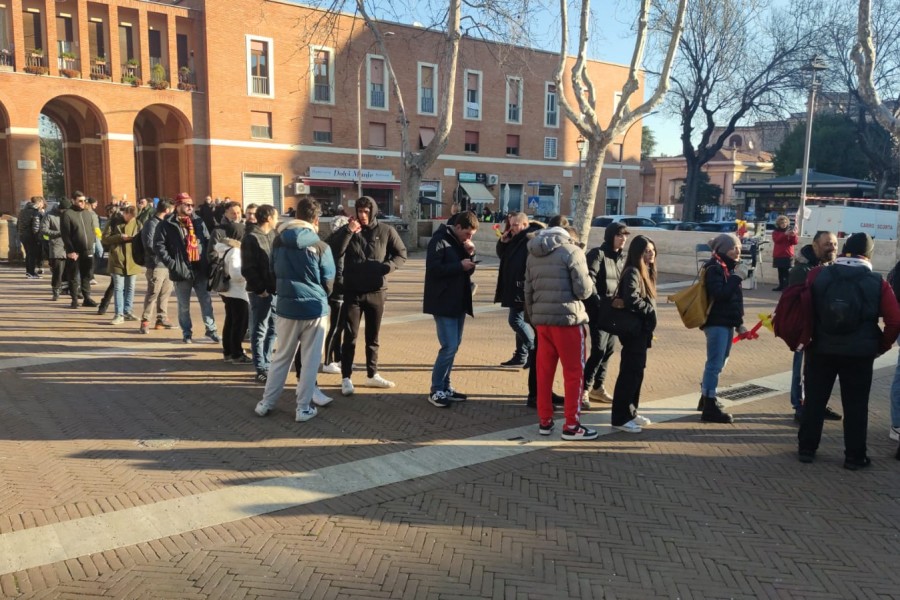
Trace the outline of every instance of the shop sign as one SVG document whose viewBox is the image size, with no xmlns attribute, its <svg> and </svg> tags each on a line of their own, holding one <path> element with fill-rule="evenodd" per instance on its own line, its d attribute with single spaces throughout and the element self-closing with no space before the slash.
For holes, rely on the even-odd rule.
<svg viewBox="0 0 900 600">
<path fill-rule="evenodd" d="M 342 181 L 357 181 L 357 169 L 351 168 L 310 166 L 309 171 L 309 178 L 314 179 Z M 380 181 L 395 182 L 392 171 L 388 170 L 380 170 L 362 169 L 362 181 Z"/>
<path fill-rule="evenodd" d="M 460 172 L 458 176 L 459 182 L 472 183 L 478 183 L 485 184 L 487 180 L 487 175 L 484 173 L 464 172 Z"/>
</svg>

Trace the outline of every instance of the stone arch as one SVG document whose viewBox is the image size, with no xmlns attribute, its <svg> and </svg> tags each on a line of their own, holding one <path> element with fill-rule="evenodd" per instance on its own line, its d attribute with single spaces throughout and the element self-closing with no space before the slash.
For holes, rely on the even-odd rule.
<svg viewBox="0 0 900 600">
<path fill-rule="evenodd" d="M 14 214 L 16 206 L 14 195 L 11 165 L 12 154 L 9 141 L 10 120 L 5 107 L 0 102 L 0 212 Z"/>
<path fill-rule="evenodd" d="M 83 191 L 87 196 L 98 198 L 102 207 L 110 198 L 110 183 L 108 163 L 108 150 L 106 138 L 108 131 L 106 120 L 97 106 L 85 98 L 69 95 L 62 95 L 52 99 L 43 106 L 40 112 L 55 122 L 62 133 L 63 139 L 65 183 L 66 194 L 70 195 L 75 190 Z"/>
<path fill-rule="evenodd" d="M 173 198 L 181 191 L 192 193 L 191 158 L 187 142 L 193 135 L 190 120 L 179 110 L 169 105 L 161 104 L 153 104 L 142 109 L 137 115 L 134 122 L 135 164 L 135 180 L 139 197 L 164 197 Z"/>
</svg>

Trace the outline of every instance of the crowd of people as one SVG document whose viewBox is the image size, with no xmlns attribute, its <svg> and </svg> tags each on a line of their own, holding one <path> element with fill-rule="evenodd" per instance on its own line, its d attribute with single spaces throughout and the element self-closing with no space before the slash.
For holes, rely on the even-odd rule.
<svg viewBox="0 0 900 600">
<path fill-rule="evenodd" d="M 136 205 L 107 206 L 108 221 L 103 229 L 90 200 L 78 191 L 48 212 L 41 197 L 32 198 L 19 215 L 18 232 L 26 253 L 26 278 L 41 278 L 44 257 L 49 261 L 53 300 L 68 292 L 72 308 L 96 306 L 101 315 L 113 304 L 113 325 L 139 320 L 139 333 L 175 328 L 168 316 L 169 299 L 174 291 L 183 343 L 194 342 L 190 305 L 192 292 L 200 306 L 206 338 L 221 344 L 225 363 L 254 365 L 256 381 L 266 386 L 254 412 L 266 417 L 278 402 L 292 363 L 297 371 L 296 421 L 306 422 L 331 401 L 315 384 L 318 371 L 341 374 L 341 394 L 354 394 L 353 365 L 361 319 L 365 316 L 365 378 L 357 384 L 384 389 L 396 386 L 378 372 L 379 337 L 389 275 L 404 265 L 408 253 L 394 227 L 379 222 L 375 200 L 365 196 L 356 200 L 352 215 L 335 217 L 328 235 L 319 235 L 321 207 L 315 197 L 301 197 L 292 218 L 281 223 L 274 207 L 208 199 L 197 211 L 189 194 L 179 193 L 173 201 L 140 199 Z M 506 309 L 515 340 L 512 357 L 499 366 L 528 369 L 527 405 L 537 409 L 539 435 L 554 432 L 554 405 L 563 405 L 562 439 L 591 440 L 598 432 L 580 423 L 583 412 L 609 403 L 613 428 L 636 435 L 653 422 L 639 412 L 642 383 L 657 322 L 657 248 L 648 236 L 632 234 L 622 222 L 607 225 L 601 246 L 587 250 L 564 216 L 552 218 L 546 226 L 517 211 L 505 216 L 495 251 L 500 260 L 494 300 Z M 848 237 L 838 257 L 836 235 L 822 230 L 795 254 L 799 239 L 786 217 L 777 221 L 775 266 L 779 273 L 778 291 L 805 285 L 813 314 L 810 344 L 794 354 L 791 401 L 798 430 L 799 460 L 811 463 L 820 444 L 824 419 L 844 420 L 845 468 L 856 470 L 869 465 L 866 449 L 868 402 L 875 358 L 890 348 L 900 333 L 899 277 L 889 276 L 890 283 L 872 270 L 873 240 L 862 232 Z M 426 252 L 423 311 L 433 317 L 440 347 L 433 364 L 428 402 L 443 409 L 468 398 L 451 384 L 454 361 L 462 342 L 466 315 L 473 315 L 474 273 L 480 261 L 472 238 L 480 223 L 474 212 L 456 212 L 432 235 Z M 710 240 L 711 256 L 701 270 L 710 306 L 705 323 L 706 359 L 700 379 L 701 422 L 733 423 L 718 397 L 718 382 L 735 339 L 745 336 L 741 240 L 736 234 L 721 234 Z M 107 251 L 110 286 L 99 303 L 91 295 L 94 258 Z M 900 362 L 891 392 L 891 438 L 900 441 Z M 606 373 L 618 339 L 621 366 L 611 394 L 606 388 Z M 148 284 L 140 317 L 134 311 L 135 279 L 143 269 Z M 226 308 L 221 336 L 213 312 L 212 294 L 219 294 Z M 827 405 L 836 379 L 840 379 L 843 417 Z M 553 394 L 553 380 L 561 364 L 565 395 Z M 250 355 L 243 349 L 249 336 Z"/>
</svg>

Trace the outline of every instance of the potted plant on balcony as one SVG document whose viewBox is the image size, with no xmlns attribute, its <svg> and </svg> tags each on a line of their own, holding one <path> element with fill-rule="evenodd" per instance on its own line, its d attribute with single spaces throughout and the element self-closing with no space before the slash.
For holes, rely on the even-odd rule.
<svg viewBox="0 0 900 600">
<path fill-rule="evenodd" d="M 105 56 L 96 56 L 92 58 L 92 63 L 93 65 L 105 67 L 107 63 L 107 60 Z"/>
<path fill-rule="evenodd" d="M 179 75 L 178 90 L 191 91 L 196 90 L 196 84 L 192 80 L 193 71 L 188 66 L 184 66 L 179 69 Z"/>
<path fill-rule="evenodd" d="M 151 78 L 149 84 L 151 88 L 158 90 L 168 89 L 169 83 L 166 78 L 166 74 L 165 67 L 160 63 L 156 63 L 151 70 Z"/>
<path fill-rule="evenodd" d="M 142 85 L 142 81 L 134 75 L 126 73 L 122 75 L 121 79 L 122 83 L 129 84 L 133 87 L 139 87 Z"/>
<path fill-rule="evenodd" d="M 28 51 L 31 58 L 42 58 L 44 55 L 44 50 L 41 48 L 33 48 Z"/>
</svg>

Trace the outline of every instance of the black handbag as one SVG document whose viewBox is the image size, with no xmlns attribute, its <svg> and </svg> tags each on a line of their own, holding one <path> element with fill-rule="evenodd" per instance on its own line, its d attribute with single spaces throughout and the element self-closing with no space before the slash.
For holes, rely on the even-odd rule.
<svg viewBox="0 0 900 600">
<path fill-rule="evenodd" d="M 598 328 L 616 336 L 637 336 L 643 331 L 643 320 L 641 316 L 624 308 L 613 307 L 613 301 L 618 298 L 618 287 L 612 297 L 602 296 L 597 304 L 596 315 Z"/>
</svg>

